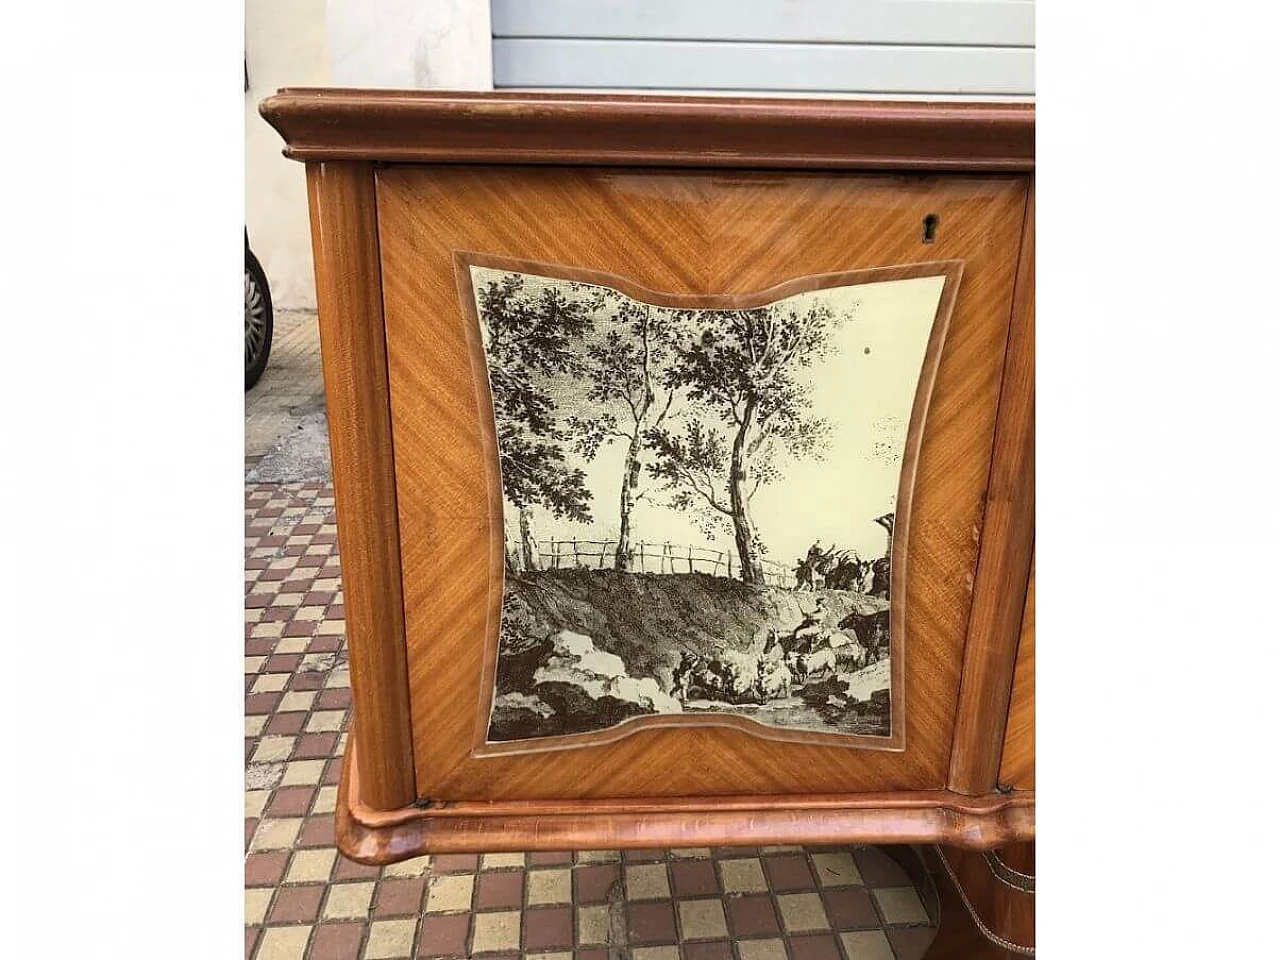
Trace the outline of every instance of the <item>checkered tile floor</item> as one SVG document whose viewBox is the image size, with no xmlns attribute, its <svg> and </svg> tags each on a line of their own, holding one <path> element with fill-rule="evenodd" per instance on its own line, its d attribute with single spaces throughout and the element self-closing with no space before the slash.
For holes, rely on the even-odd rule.
<svg viewBox="0 0 1280 960">
<path fill-rule="evenodd" d="M 351 713 L 332 488 L 315 483 L 246 486 L 245 960 L 384 960 L 415 957 L 538 957 L 553 960 L 916 960 L 933 936 L 922 902 L 899 865 L 877 848 L 740 848 L 427 856 L 379 869 L 347 861 L 334 849 L 332 820 L 342 752 Z"/>
</svg>

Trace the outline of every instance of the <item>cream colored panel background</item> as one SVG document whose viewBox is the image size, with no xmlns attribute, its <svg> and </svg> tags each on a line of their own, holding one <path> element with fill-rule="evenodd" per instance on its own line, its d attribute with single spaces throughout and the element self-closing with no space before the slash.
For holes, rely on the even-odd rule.
<svg viewBox="0 0 1280 960">
<path fill-rule="evenodd" d="M 751 506 L 769 559 L 791 565 L 819 538 L 825 547 L 856 550 L 867 559 L 886 554 L 886 532 L 873 519 L 894 510 L 903 451 L 921 366 L 944 283 L 940 276 L 868 284 L 802 293 L 778 302 L 804 309 L 819 302 L 850 319 L 834 333 L 832 353 L 803 372 L 811 389 L 812 415 L 828 419 L 834 426 L 826 458 L 819 460 L 787 460 L 781 481 L 760 487 Z M 553 518 L 544 508 L 530 507 L 536 538 L 610 540 L 618 537 L 617 492 L 626 446 L 616 443 L 603 447 L 593 461 L 573 457 L 569 463 L 584 470 L 593 496 L 593 522 L 585 523 Z M 710 542 L 692 520 L 663 506 L 661 494 L 637 504 L 633 517 L 633 536 L 639 541 L 702 545 L 732 553 L 735 547 L 728 528 Z M 471 267 L 475 289 L 502 276 L 505 271 Z M 507 516 L 508 540 L 518 541 L 514 517 Z M 525 275 L 530 290 L 542 283 L 564 283 Z"/>
</svg>

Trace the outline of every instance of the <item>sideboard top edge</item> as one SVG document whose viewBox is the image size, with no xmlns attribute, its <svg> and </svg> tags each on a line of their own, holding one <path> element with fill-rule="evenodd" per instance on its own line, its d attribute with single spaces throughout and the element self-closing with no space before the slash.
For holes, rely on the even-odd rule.
<svg viewBox="0 0 1280 960">
<path fill-rule="evenodd" d="M 894 101 L 717 97 L 580 93 L 464 92 L 319 88 L 285 88 L 260 103 L 260 113 L 284 138 L 287 156 L 302 161 L 348 160 L 423 163 L 583 164 L 694 167 L 741 167 L 1029 172 L 1034 169 L 1034 103 Z"/>
</svg>

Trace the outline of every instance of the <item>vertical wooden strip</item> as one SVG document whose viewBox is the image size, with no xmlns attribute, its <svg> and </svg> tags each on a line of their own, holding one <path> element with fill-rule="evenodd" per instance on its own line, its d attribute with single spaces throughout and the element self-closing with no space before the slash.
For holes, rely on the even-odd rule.
<svg viewBox="0 0 1280 960">
<path fill-rule="evenodd" d="M 964 794 L 984 794 L 996 788 L 1033 549 L 1034 519 L 1034 177 L 1029 190 L 995 435 L 993 457 L 974 591 L 963 660 L 962 678 L 953 737 L 949 782 L 950 789 Z"/>
<path fill-rule="evenodd" d="M 415 797 L 395 481 L 373 167 L 361 162 L 309 163 L 307 172 L 324 378 L 326 391 L 353 700 L 358 722 L 353 729 L 361 759 L 361 801 L 378 810 L 390 810 L 410 805 Z"/>
<path fill-rule="evenodd" d="M 999 784 L 1018 790 L 1035 790 L 1035 562 L 1033 557 L 1016 660 L 1009 712 L 1007 720 L 999 776 Z"/>
</svg>

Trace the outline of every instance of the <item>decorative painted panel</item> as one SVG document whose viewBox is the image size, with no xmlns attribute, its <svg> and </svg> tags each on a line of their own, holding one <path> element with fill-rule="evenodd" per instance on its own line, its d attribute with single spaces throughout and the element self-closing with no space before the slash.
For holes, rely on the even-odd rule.
<svg viewBox="0 0 1280 960">
<path fill-rule="evenodd" d="M 803 277 L 756 294 L 694 297 L 650 291 L 621 277 L 563 266 L 463 253 L 458 256 L 462 303 L 474 323 L 482 411 L 491 411 L 505 539 L 500 626 L 485 667 L 485 739 L 478 756 L 605 741 L 651 726 L 718 725 L 776 739 L 902 748 L 903 598 L 892 586 L 902 571 L 916 452 L 961 264 L 951 261 Z"/>
</svg>

